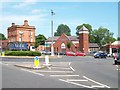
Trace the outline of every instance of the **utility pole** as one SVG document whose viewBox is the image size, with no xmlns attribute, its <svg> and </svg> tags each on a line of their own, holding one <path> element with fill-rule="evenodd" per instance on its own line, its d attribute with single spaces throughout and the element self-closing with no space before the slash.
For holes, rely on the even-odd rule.
<svg viewBox="0 0 120 90">
<path fill-rule="evenodd" d="M 54 52 L 53 41 L 53 15 L 54 15 L 56 14 L 52 11 L 54 10 L 51 10 L 51 35 L 52 39 L 51 48 L 51 56 L 54 56 Z"/>
</svg>

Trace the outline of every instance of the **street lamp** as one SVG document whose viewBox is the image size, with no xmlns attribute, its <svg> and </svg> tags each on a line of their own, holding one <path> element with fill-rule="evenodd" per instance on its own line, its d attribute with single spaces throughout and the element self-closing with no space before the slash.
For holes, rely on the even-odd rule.
<svg viewBox="0 0 120 90">
<path fill-rule="evenodd" d="M 23 32 L 21 30 L 19 33 L 21 36 L 21 52 L 22 50 L 22 38 Z"/>
<path fill-rule="evenodd" d="M 53 15 L 54 15 L 56 14 L 52 11 L 54 10 L 51 10 L 51 35 L 52 39 L 51 48 L 51 56 L 54 56 L 54 52 L 53 41 Z"/>
</svg>

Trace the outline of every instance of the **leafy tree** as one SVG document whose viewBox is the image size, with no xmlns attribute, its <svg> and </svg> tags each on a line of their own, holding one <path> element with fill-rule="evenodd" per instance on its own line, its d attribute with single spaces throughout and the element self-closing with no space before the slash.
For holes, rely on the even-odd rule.
<svg viewBox="0 0 120 90">
<path fill-rule="evenodd" d="M 96 43 L 100 46 L 104 45 L 105 44 L 110 42 L 114 42 L 116 40 L 113 36 L 113 33 L 108 30 L 107 28 L 99 27 L 99 29 L 97 30 L 92 31 L 95 33 L 93 33 L 94 39 L 95 40 L 94 43 Z"/>
<path fill-rule="evenodd" d="M 118 37 L 117 40 L 120 41 L 120 37 Z"/>
<path fill-rule="evenodd" d="M 35 48 L 36 48 L 40 45 L 44 45 L 45 43 L 46 37 L 44 35 L 40 34 L 36 36 L 35 39 Z"/>
<path fill-rule="evenodd" d="M 71 36 L 71 32 L 70 28 L 66 25 L 62 24 L 60 24 L 57 29 L 56 31 L 58 31 L 54 33 L 54 36 L 62 36 L 60 35 L 64 33 L 68 36 Z"/>
<path fill-rule="evenodd" d="M 4 34 L 0 33 L 0 40 L 6 40 L 6 36 L 5 38 Z"/>
<path fill-rule="evenodd" d="M 77 26 L 76 29 L 78 32 L 82 26 L 84 26 L 88 29 L 89 33 L 89 42 L 92 43 L 94 42 L 94 37 L 92 35 L 92 26 L 89 24 L 84 24 Z M 77 31 L 76 34 L 78 35 Z"/>
<path fill-rule="evenodd" d="M 110 42 L 114 42 L 116 40 L 113 36 L 114 33 L 110 32 L 107 28 L 99 27 L 98 29 L 92 30 L 92 26 L 89 24 L 84 24 L 77 26 L 76 30 L 79 31 L 77 30 L 81 30 L 80 29 L 83 25 L 88 29 L 89 33 L 89 42 L 92 43 L 96 43 L 100 46 L 104 45 L 105 44 Z M 79 34 L 77 33 L 76 33 L 77 35 Z"/>
<path fill-rule="evenodd" d="M 70 50 L 72 43 L 71 42 L 67 42 L 67 48 Z"/>
</svg>

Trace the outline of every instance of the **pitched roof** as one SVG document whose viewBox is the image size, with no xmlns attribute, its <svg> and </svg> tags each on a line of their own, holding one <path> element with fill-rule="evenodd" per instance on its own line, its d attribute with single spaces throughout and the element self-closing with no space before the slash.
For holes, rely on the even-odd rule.
<svg viewBox="0 0 120 90">
<path fill-rule="evenodd" d="M 80 29 L 80 31 L 88 31 L 88 29 L 83 25 Z"/>
<path fill-rule="evenodd" d="M 112 45 L 120 45 L 120 41 L 116 41 L 111 44 Z"/>
<path fill-rule="evenodd" d="M 89 43 L 89 47 L 94 48 L 92 47 L 97 47 L 95 48 L 99 47 L 97 43 Z"/>
<path fill-rule="evenodd" d="M 66 36 L 72 41 L 79 41 L 78 37 L 76 36 Z M 53 41 L 57 41 L 57 39 L 61 36 L 55 36 L 54 38 L 53 36 Z M 52 37 L 51 37 L 46 40 L 47 42 L 52 41 Z"/>
</svg>

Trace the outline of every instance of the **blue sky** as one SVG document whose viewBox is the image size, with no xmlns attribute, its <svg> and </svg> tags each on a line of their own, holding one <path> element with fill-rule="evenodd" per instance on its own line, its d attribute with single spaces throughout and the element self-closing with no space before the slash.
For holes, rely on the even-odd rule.
<svg viewBox="0 0 120 90">
<path fill-rule="evenodd" d="M 2 14 L 0 15 L 2 18 L 1 20 L 0 18 L 0 22 L 2 22 L 1 27 L 2 33 L 4 33 L 7 37 L 7 28 L 12 25 L 10 24 L 13 22 L 17 25 L 23 25 L 24 20 L 28 20 L 29 21 L 29 25 L 37 27 L 36 28 L 36 35 L 40 34 L 44 34 L 46 37 L 50 37 L 51 35 L 51 12 L 50 14 L 51 9 L 54 10 L 55 14 L 53 17 L 54 23 L 54 32 L 55 32 L 59 24 L 65 24 L 69 26 L 71 30 L 71 34 L 74 35 L 75 35 L 76 31 L 76 27 L 84 23 L 88 23 L 88 24 L 92 25 L 93 29 L 97 29 L 101 26 L 107 28 L 112 32 L 114 33 L 114 37 L 117 37 L 118 35 L 118 3 L 116 2 L 39 2 L 31 0 L 23 0 L 25 1 L 13 2 L 2 2 L 2 7 L 0 7 L 1 11 Z"/>
</svg>

